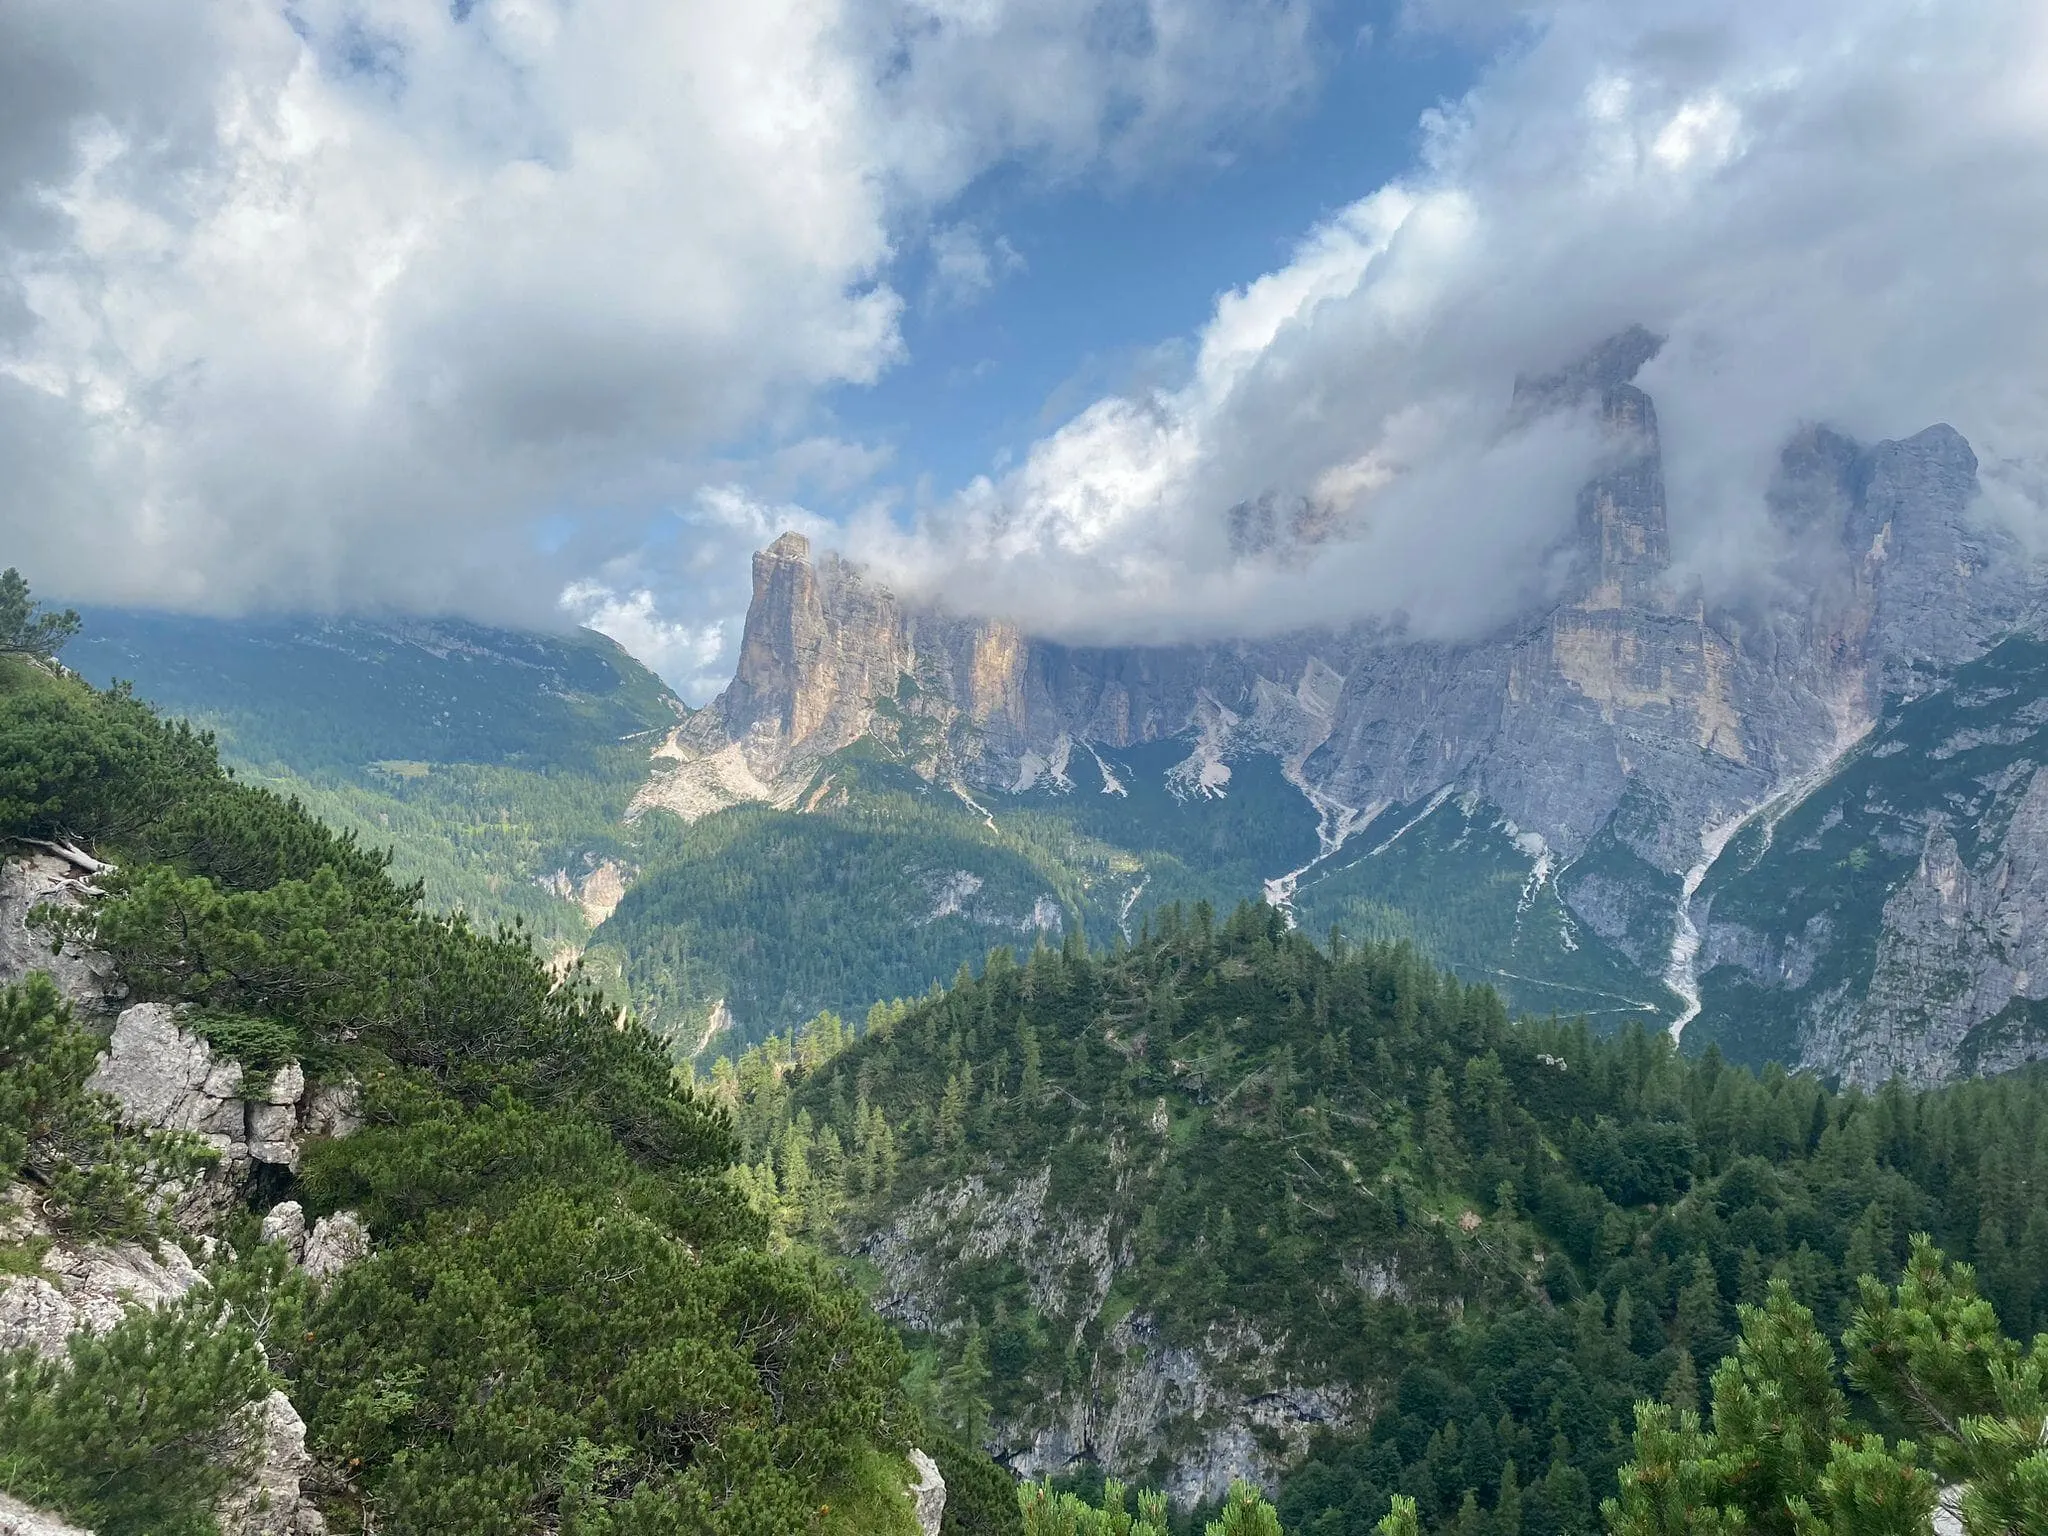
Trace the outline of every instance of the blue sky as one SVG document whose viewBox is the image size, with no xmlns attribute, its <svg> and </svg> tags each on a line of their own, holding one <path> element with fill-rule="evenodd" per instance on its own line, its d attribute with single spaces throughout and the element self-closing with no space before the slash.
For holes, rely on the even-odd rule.
<svg viewBox="0 0 2048 1536">
<path fill-rule="evenodd" d="M 832 430 L 861 442 L 890 445 L 896 454 L 887 479 L 926 480 L 940 497 L 1007 461 L 1099 395 L 1171 381 L 1185 370 L 1190 338 L 1209 317 L 1218 294 L 1285 264 L 1303 233 L 1354 200 L 1412 168 L 1422 114 L 1468 89 L 1482 60 L 1453 38 L 1403 33 L 1382 7 L 1361 8 L 1322 27 L 1317 50 L 1318 81 L 1308 103 L 1242 136 L 1222 154 L 1125 181 L 1047 179 L 1015 165 L 993 169 L 949 209 L 950 220 L 1007 241 L 1021 261 L 977 300 L 963 305 L 932 300 L 929 249 L 908 252 L 899 280 L 910 302 L 902 323 L 908 358 L 871 385 L 837 389 L 822 404 Z"/>
</svg>

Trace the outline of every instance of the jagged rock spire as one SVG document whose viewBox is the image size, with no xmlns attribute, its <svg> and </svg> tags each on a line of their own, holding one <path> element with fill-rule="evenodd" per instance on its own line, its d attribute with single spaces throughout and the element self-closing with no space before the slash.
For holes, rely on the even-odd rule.
<svg viewBox="0 0 2048 1536">
<path fill-rule="evenodd" d="M 1656 411 L 1651 398 L 1631 381 L 1661 348 L 1665 339 L 1638 324 L 1625 328 L 1554 373 L 1516 378 L 1511 416 L 1518 421 L 1591 403 L 1610 446 L 1610 455 L 1579 494 L 1577 536 L 1586 566 L 1580 606 L 1594 610 L 1653 605 L 1657 580 L 1670 563 L 1667 512 Z"/>
</svg>

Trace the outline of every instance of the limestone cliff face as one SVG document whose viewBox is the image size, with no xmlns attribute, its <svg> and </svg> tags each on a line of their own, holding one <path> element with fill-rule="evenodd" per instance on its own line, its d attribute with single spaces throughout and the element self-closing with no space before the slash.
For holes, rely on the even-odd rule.
<svg viewBox="0 0 2048 1536">
<path fill-rule="evenodd" d="M 1320 813 L 1332 848 L 1387 809 L 1447 791 L 1480 795 L 1538 841 L 1533 858 L 1579 918 L 1690 996 L 1687 899 L 1735 826 L 1790 785 L 1823 771 L 1871 727 L 1888 697 L 1911 696 L 1977 655 L 2028 611 L 2036 576 L 2011 539 L 1976 516 L 1977 463 L 1967 441 L 1946 425 L 1873 446 L 1815 427 L 1788 442 L 1767 502 L 1774 561 L 1741 603 L 1711 607 L 1672 579 L 1658 414 L 1635 378 L 1659 339 L 1636 328 L 1554 374 L 1517 381 L 1511 413 L 1584 410 L 1602 426 L 1609 452 L 1580 495 L 1572 546 L 1558 555 L 1573 577 L 1557 605 L 1465 644 L 1418 643 L 1370 626 L 1209 645 L 1077 647 L 1036 640 L 999 621 L 910 608 L 849 563 L 788 533 L 759 555 L 739 669 L 727 693 L 674 732 L 640 801 L 694 815 L 747 799 L 795 806 L 821 758 L 865 736 L 880 737 L 931 778 L 991 792 L 1021 787 L 1080 742 L 1119 748 L 1176 737 L 1190 746 L 1177 781 L 1206 793 L 1223 786 L 1230 757 L 1271 752 Z"/>
<path fill-rule="evenodd" d="M 2048 1057 L 2048 644 L 2018 634 L 1915 699 L 1891 701 L 1871 735 L 1836 769 L 1754 819 L 1699 892 L 1705 1030 L 1732 1053 L 1755 1060 L 1770 1054 L 1849 1081 L 1875 1086 L 1896 1073 L 1922 1085 Z"/>
<path fill-rule="evenodd" d="M 1270 1488 L 1318 1430 L 1343 1428 L 1372 1418 L 1375 1397 L 1342 1382 L 1298 1378 L 1280 1359 L 1282 1351 L 1243 1317 L 1219 1322 L 1197 1343 L 1171 1341 L 1143 1310 L 1105 1316 L 1113 1278 L 1132 1262 L 1128 1238 L 1115 1235 L 1130 1211 L 1079 1216 L 1049 1201 L 1050 1170 L 1041 1169 L 1009 1182 L 976 1174 L 928 1193 L 858 1244 L 858 1250 L 880 1273 L 884 1286 L 874 1303 L 884 1315 L 918 1330 L 945 1332 L 954 1324 L 930 1310 L 961 1265 L 997 1259 L 1015 1263 L 1027 1277 L 1034 1307 L 1057 1329 L 1070 1330 L 1087 1361 L 1085 1378 L 1038 1401 L 1022 1418 L 995 1426 L 1011 1469 L 1026 1477 L 1056 1476 L 1086 1462 L 1124 1473 L 1164 1462 L 1163 1490 L 1179 1505 L 1223 1498 L 1234 1479 L 1249 1475 Z"/>
<path fill-rule="evenodd" d="M 910 733 L 912 761 L 936 778 L 983 777 L 984 766 L 1015 762 L 1029 746 L 1032 720 L 1026 676 L 1034 647 L 1010 624 L 913 611 L 860 570 L 831 552 L 815 558 L 807 539 L 792 531 L 753 558 L 753 593 L 733 682 L 713 704 L 678 727 L 656 755 L 657 770 L 635 807 L 663 806 L 689 819 L 746 800 L 792 805 L 819 760 L 882 726 L 895 738 Z"/>
<path fill-rule="evenodd" d="M 1653 867 L 1680 872 L 1698 857 L 1701 828 L 1752 806 L 1867 728 L 1886 689 L 1910 686 L 1917 671 L 1965 660 L 2021 611 L 2026 590 L 2015 554 L 1968 518 L 1975 466 L 1966 442 L 1945 427 L 1866 451 L 1830 434 L 1811 434 L 1789 452 L 1779 499 L 1790 545 L 1786 582 L 1802 573 L 1808 597 L 1746 613 L 1712 610 L 1662 584 L 1669 556 L 1653 414 L 1646 396 L 1626 385 L 1605 392 L 1611 418 L 1634 446 L 1583 497 L 1584 582 L 1573 599 L 1489 639 L 1460 645 L 1406 643 L 1363 631 L 1202 646 L 1080 648 L 1034 640 L 999 622 L 912 611 L 850 564 L 787 534 L 755 559 L 755 597 L 733 686 L 671 738 L 665 769 L 644 797 L 691 814 L 749 798 L 789 802 L 819 759 L 876 729 L 877 712 L 929 722 L 938 741 L 927 766 L 983 786 L 1009 787 L 1025 754 L 1052 755 L 1061 739 L 1121 747 L 1196 731 L 1220 709 L 1232 722 L 1224 751 L 1293 748 L 1306 786 L 1362 816 L 1450 784 L 1478 790 L 1569 858 L 1605 826 L 1632 788 L 1662 811 L 1630 837 Z"/>
</svg>

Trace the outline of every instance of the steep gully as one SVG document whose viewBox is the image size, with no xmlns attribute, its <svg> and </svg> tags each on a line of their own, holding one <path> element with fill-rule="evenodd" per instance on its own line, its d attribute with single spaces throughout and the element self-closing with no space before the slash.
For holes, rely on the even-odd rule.
<svg viewBox="0 0 2048 1536">
<path fill-rule="evenodd" d="M 1766 849 L 1778 822 L 1831 776 L 1839 764 L 1868 732 L 1873 722 L 1843 731 L 1821 762 L 1778 788 L 1756 807 L 1701 828 L 1702 859 L 1686 871 L 1677 907 L 1672 944 L 1663 981 L 1686 1005 L 1668 1029 L 1674 1044 L 1681 1041 L 1684 1029 L 1702 1011 L 1697 964 L 1702 937 L 1692 913 L 1693 900 L 1709 872 L 1742 827 L 1760 819 Z"/>
<path fill-rule="evenodd" d="M 1777 823 L 1825 781 L 1870 728 L 1868 723 L 1843 731 L 1821 762 L 1777 788 L 1758 804 L 1702 826 L 1700 836 L 1701 858 L 1685 872 L 1674 914 L 1673 936 L 1662 981 L 1685 1005 L 1667 1029 L 1673 1043 L 1680 1043 L 1684 1030 L 1702 1011 L 1697 964 L 1703 937 L 1693 915 L 1693 902 L 1706 878 L 1739 831 L 1761 817 L 1766 848 Z M 1354 835 L 1368 829 L 1387 808 L 1384 804 L 1362 809 L 1344 806 L 1296 778 L 1296 784 L 1318 812 L 1319 853 L 1306 864 L 1264 881 L 1264 899 L 1283 913 L 1290 928 L 1296 925 L 1294 902 L 1303 881 L 1337 854 Z M 1367 853 L 1368 858 L 1378 855 L 1448 801 L 1456 786 L 1446 785 L 1435 791 L 1420 811 Z M 1530 887 L 1520 904 L 1526 909 L 1533 889 L 1555 873 L 1548 867 L 1554 856 L 1546 847 L 1537 849 Z M 1142 885 L 1124 903 L 1126 916 Z"/>
</svg>

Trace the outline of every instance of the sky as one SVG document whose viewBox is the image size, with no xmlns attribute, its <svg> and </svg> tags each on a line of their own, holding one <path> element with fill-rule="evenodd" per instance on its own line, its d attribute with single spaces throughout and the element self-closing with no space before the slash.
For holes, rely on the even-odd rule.
<svg viewBox="0 0 2048 1536">
<path fill-rule="evenodd" d="M 789 526 L 870 564 L 903 593 L 1073 640 L 1137 642 L 1244 636 L 1307 623 L 1395 620 L 1428 635 L 1476 633 L 1536 599 L 1600 438 L 1571 414 L 1524 423 L 1506 409 L 1516 374 L 1556 367 L 1631 322 L 1668 338 L 1642 375 L 1663 427 L 1675 560 L 1711 593 L 1738 591 L 1768 563 L 1761 497 L 1780 444 L 1811 420 L 1875 440 L 1950 421 L 1980 454 L 1984 513 L 2048 544 L 2048 9 L 2031 0 L 1659 0 L 706 0 L 13 0 L 0 27 L 0 556 L 51 596 L 198 611 L 458 612 L 498 622 L 597 624 L 701 702 L 731 674 L 754 550 Z M 1336 533 L 1316 546 L 1249 555 L 1228 538 L 1230 508 L 1260 499 Z"/>
</svg>

